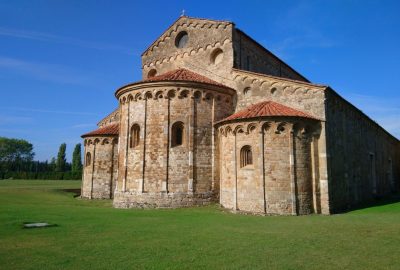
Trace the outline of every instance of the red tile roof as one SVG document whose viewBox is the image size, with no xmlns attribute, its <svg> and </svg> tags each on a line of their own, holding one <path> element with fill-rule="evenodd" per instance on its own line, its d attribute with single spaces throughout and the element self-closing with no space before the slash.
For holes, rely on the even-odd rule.
<svg viewBox="0 0 400 270">
<path fill-rule="evenodd" d="M 265 101 L 252 105 L 224 119 L 220 122 L 231 120 L 244 119 L 261 117 L 274 116 L 299 117 L 303 117 L 305 118 L 318 119 L 303 112 L 286 106 L 272 101 Z"/>
<path fill-rule="evenodd" d="M 120 134 L 119 133 L 119 124 L 118 123 L 114 124 L 110 124 L 103 127 L 97 129 L 88 133 L 84 134 L 81 136 L 82 138 L 86 137 L 95 136 L 100 136 L 111 135 L 111 136 Z"/>
<path fill-rule="evenodd" d="M 204 76 L 200 75 L 196 73 L 183 68 L 179 69 L 175 70 L 164 73 L 163 74 L 148 78 L 144 80 L 143 81 L 143 82 L 160 81 L 186 81 L 197 82 L 215 85 L 217 86 L 228 87 L 224 85 L 208 78 Z"/>
</svg>

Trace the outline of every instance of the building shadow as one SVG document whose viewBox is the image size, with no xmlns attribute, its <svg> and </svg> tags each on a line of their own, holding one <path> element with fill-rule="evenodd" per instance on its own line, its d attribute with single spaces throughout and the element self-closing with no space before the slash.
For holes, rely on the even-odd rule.
<svg viewBox="0 0 400 270">
<path fill-rule="evenodd" d="M 73 193 L 73 196 L 74 198 L 82 196 L 81 195 L 81 189 L 64 189 L 61 191 L 66 192 Z"/>
</svg>

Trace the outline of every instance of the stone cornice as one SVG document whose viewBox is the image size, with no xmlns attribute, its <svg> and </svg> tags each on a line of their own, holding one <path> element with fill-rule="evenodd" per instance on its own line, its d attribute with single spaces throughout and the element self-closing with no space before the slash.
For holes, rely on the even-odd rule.
<svg viewBox="0 0 400 270">
<path fill-rule="evenodd" d="M 174 88 L 194 88 L 199 89 L 210 90 L 225 94 L 233 95 L 237 92 L 233 89 L 228 87 L 220 86 L 204 83 L 188 81 L 155 81 L 153 82 L 142 82 L 132 83 L 121 87 L 121 88 L 117 89 L 114 96 L 118 99 L 124 94 L 131 91 L 140 90 L 147 88 L 173 87 Z"/>
<path fill-rule="evenodd" d="M 261 86 L 262 85 L 264 80 L 265 82 L 267 79 L 274 80 L 277 82 L 285 82 L 297 84 L 306 86 L 310 86 L 314 88 L 322 90 L 326 90 L 329 86 L 319 84 L 315 84 L 307 82 L 280 77 L 265 74 L 252 72 L 233 68 L 232 71 L 234 80 L 240 79 L 244 80 L 249 77 L 255 77 L 254 81 L 255 80 L 261 81 L 260 82 Z"/>
<path fill-rule="evenodd" d="M 155 66 L 161 64 L 170 62 L 175 60 L 179 57 L 182 58 L 186 56 L 189 56 L 203 52 L 209 49 L 219 48 L 227 44 L 232 42 L 229 38 L 223 39 L 225 40 L 214 42 L 216 43 L 210 43 L 203 46 L 199 46 L 195 48 L 190 48 L 184 51 L 175 51 L 173 55 L 168 56 L 145 63 L 142 64 L 142 68 L 145 68 Z"/>
</svg>

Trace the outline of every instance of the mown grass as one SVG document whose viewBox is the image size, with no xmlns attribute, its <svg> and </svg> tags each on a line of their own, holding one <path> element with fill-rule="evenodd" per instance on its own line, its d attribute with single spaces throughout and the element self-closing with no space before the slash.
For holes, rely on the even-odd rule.
<svg viewBox="0 0 400 270">
<path fill-rule="evenodd" d="M 333 216 L 304 216 L 296 217 L 274 216 L 267 217 L 236 215 L 222 211 L 216 206 L 168 210 L 155 210 L 113 209 L 110 200 L 98 201 L 91 201 L 74 198 L 74 193 L 61 191 L 80 187 L 80 181 L 66 181 L 9 180 L 0 182 L 0 269 L 400 269 L 400 202 L 373 207 Z M 58 224 L 57 227 L 34 229 L 22 229 L 23 222 L 46 222 Z"/>
</svg>

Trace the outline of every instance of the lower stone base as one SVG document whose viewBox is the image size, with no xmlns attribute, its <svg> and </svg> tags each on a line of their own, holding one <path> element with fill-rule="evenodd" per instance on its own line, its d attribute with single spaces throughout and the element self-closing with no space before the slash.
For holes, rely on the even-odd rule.
<svg viewBox="0 0 400 270">
<path fill-rule="evenodd" d="M 214 194 L 213 192 L 195 193 L 168 193 L 164 192 L 158 193 L 145 193 L 115 192 L 113 202 L 113 206 L 117 208 L 174 208 L 196 206 L 207 205 L 211 203 L 215 202 Z"/>
<path fill-rule="evenodd" d="M 87 192 L 83 191 L 81 195 L 81 198 L 92 199 L 110 199 L 110 193 L 102 192 Z"/>
</svg>

